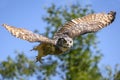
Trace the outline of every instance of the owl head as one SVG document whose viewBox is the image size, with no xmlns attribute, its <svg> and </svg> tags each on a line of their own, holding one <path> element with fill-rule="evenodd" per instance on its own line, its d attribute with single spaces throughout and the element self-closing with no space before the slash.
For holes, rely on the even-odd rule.
<svg viewBox="0 0 120 80">
<path fill-rule="evenodd" d="M 60 47 L 60 50 L 65 51 L 66 51 L 72 47 L 73 45 L 73 39 L 68 36 L 69 35 L 63 34 L 57 34 L 57 36 L 56 34 L 54 38 L 56 39 L 56 44 L 59 49 Z"/>
</svg>

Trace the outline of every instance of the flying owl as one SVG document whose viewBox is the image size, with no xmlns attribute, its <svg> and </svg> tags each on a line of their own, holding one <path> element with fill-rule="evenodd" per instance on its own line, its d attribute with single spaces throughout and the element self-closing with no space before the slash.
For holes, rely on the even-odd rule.
<svg viewBox="0 0 120 80">
<path fill-rule="evenodd" d="M 73 39 L 78 36 L 84 34 L 88 33 L 95 32 L 105 27 L 113 22 L 115 18 L 116 12 L 112 11 L 107 14 L 105 13 L 90 14 L 86 16 L 79 18 L 73 19 L 70 21 L 64 24 L 54 35 L 52 39 L 49 38 L 39 34 L 34 33 L 28 30 L 21 28 L 17 28 L 13 26 L 10 26 L 6 24 L 1 25 L 4 27 L 14 36 L 21 39 L 26 40 L 30 42 L 39 42 L 41 43 L 37 46 L 33 48 L 33 50 L 37 50 L 38 51 L 38 55 L 36 57 L 36 61 L 41 61 L 41 59 L 42 57 L 47 55 L 50 54 L 54 54 L 56 55 L 61 54 L 69 50 L 73 45 Z"/>
</svg>

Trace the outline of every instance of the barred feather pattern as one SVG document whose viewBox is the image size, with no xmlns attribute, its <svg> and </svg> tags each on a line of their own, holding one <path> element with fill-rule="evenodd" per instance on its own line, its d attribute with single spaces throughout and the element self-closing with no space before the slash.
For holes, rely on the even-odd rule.
<svg viewBox="0 0 120 80">
<path fill-rule="evenodd" d="M 36 61 L 41 61 L 41 59 L 42 57 L 47 55 L 50 54 L 61 54 L 69 50 L 73 45 L 73 38 L 74 38 L 80 35 L 92 32 L 95 32 L 105 27 L 113 22 L 115 18 L 116 12 L 111 11 L 110 13 L 106 14 L 106 13 L 90 14 L 86 16 L 79 18 L 74 19 L 64 24 L 61 29 L 58 30 L 55 34 L 53 38 L 53 39 L 48 38 L 42 35 L 34 33 L 28 30 L 21 28 L 17 28 L 13 26 L 10 26 L 6 24 L 1 25 L 4 27 L 14 36 L 21 39 L 26 40 L 30 42 L 42 42 L 37 46 L 32 49 L 38 51 L 38 55 L 36 57 Z"/>
<path fill-rule="evenodd" d="M 64 33 L 63 34 L 65 33 L 69 35 L 69 37 L 73 38 L 78 36 L 82 34 L 93 32 L 95 32 L 105 27 L 114 21 L 116 12 L 111 11 L 111 12 L 107 14 L 105 13 L 91 14 L 88 15 L 83 17 L 74 19 L 70 21 L 63 25 L 63 26 L 56 34 L 56 35 L 60 33 Z"/>
<path fill-rule="evenodd" d="M 13 26 L 10 26 L 6 24 L 1 25 L 3 26 L 14 36 L 21 39 L 26 40 L 30 42 L 41 42 L 48 43 L 55 44 L 55 41 L 44 36 L 39 34 L 34 33 L 31 31 L 21 28 L 17 28 Z"/>
</svg>

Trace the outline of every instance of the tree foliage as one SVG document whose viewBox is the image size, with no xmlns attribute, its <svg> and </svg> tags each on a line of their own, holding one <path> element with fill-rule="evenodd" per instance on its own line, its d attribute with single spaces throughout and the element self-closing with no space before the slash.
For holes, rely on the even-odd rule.
<svg viewBox="0 0 120 80">
<path fill-rule="evenodd" d="M 95 80 L 97 79 L 101 79 L 101 73 L 100 73 L 97 65 L 101 57 L 101 55 L 94 55 L 91 53 L 96 52 L 96 54 L 100 54 L 96 47 L 96 35 L 94 34 L 85 34 L 87 35 L 79 36 L 79 37 L 75 39 L 73 49 L 68 52 L 67 53 L 60 56 L 57 56 L 59 60 L 63 63 L 61 64 L 57 64 L 57 65 L 61 70 L 62 68 L 64 73 L 65 72 L 66 77 L 64 77 L 65 79 L 70 80 L 84 80 L 93 79 L 93 75 Z M 88 4 L 86 7 L 82 7 L 78 4 L 74 5 L 71 5 L 70 8 L 66 7 L 62 9 L 60 8 L 62 7 L 56 8 L 55 5 L 52 5 L 52 7 L 48 8 L 47 9 L 48 16 L 43 18 L 49 25 L 47 28 L 47 32 L 46 35 L 49 36 L 49 35 L 47 34 L 52 33 L 53 36 L 53 34 L 57 29 L 58 27 L 65 23 L 65 20 L 69 21 L 70 20 L 76 18 L 81 17 L 88 14 L 93 13 L 93 12 L 94 11 L 90 10 L 90 6 Z M 52 31 L 51 27 L 55 28 Z M 94 50 L 90 49 L 94 47 L 95 48 Z"/>
<path fill-rule="evenodd" d="M 49 55 L 45 57 L 43 63 L 41 64 L 34 63 L 34 61 L 32 61 L 22 53 L 18 54 L 15 59 L 13 59 L 9 57 L 8 56 L 7 61 L 2 61 L 0 64 L 0 70 L 1 78 L 4 79 L 12 79 L 10 80 L 16 79 L 25 80 L 29 78 L 36 77 L 36 79 L 41 80 L 51 80 L 57 76 L 58 79 L 63 80 L 106 80 L 110 78 L 104 78 L 101 73 L 99 67 L 98 69 L 98 64 L 101 58 L 101 54 L 98 48 L 97 47 L 96 33 L 90 33 L 88 34 L 82 35 L 75 39 L 74 44 L 74 45 L 71 50 L 63 54 L 59 55 Z M 68 6 L 60 7 L 62 6 L 57 7 L 53 3 L 53 5 L 47 8 L 46 9 L 47 15 L 44 16 L 43 19 L 48 25 L 46 28 L 46 30 L 45 35 L 51 37 L 52 37 L 59 27 L 61 27 L 65 22 L 75 18 L 81 17 L 94 12 L 92 11 L 94 10 L 90 9 L 90 5 L 85 5 L 87 6 L 83 7 L 79 4 L 75 4 Z M 119 78 L 120 72 L 117 72 L 115 76 L 113 76 L 115 80 L 120 80 L 115 78 Z"/>
</svg>

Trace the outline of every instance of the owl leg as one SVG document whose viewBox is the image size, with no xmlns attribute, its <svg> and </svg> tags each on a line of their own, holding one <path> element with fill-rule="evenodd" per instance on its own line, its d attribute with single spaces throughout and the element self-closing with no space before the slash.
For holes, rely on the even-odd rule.
<svg viewBox="0 0 120 80">
<path fill-rule="evenodd" d="M 38 51 L 38 55 L 36 57 L 36 62 L 40 61 L 38 62 L 42 63 L 42 59 L 41 58 L 46 55 L 43 54 L 43 50 L 40 51 Z"/>
<path fill-rule="evenodd" d="M 38 51 L 38 55 L 36 57 L 36 62 L 40 61 L 38 62 L 42 63 L 41 59 L 44 55 L 45 57 L 43 46 L 41 44 L 37 46 L 32 49 L 33 50 L 34 50 Z"/>
</svg>

